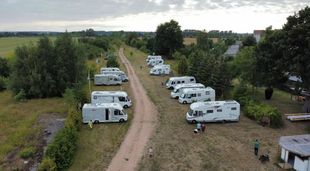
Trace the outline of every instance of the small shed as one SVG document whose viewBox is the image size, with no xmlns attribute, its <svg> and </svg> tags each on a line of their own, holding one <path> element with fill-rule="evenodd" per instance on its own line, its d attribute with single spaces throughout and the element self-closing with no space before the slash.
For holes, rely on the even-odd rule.
<svg viewBox="0 0 310 171">
<path fill-rule="evenodd" d="M 310 171 L 310 134 L 305 134 L 305 135 L 285 136 L 280 137 L 279 144 L 281 148 L 281 159 L 284 160 L 285 164 L 292 166 L 295 170 L 300 171 Z"/>
</svg>

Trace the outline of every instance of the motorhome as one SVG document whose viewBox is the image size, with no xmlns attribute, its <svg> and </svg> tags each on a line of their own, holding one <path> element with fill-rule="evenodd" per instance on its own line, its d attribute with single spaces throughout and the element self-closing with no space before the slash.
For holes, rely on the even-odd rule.
<svg viewBox="0 0 310 171">
<path fill-rule="evenodd" d="M 127 93 L 123 91 L 93 91 L 91 95 L 91 102 L 92 104 L 105 103 L 119 103 L 122 107 L 127 108 L 133 105 L 132 104 L 131 100 L 129 98 Z"/>
<path fill-rule="evenodd" d="M 156 55 L 158 56 L 150 55 L 148 56 L 147 57 L 146 61 L 147 63 L 151 60 L 156 59 L 162 59 L 162 56 L 160 56 Z"/>
<path fill-rule="evenodd" d="M 157 65 L 161 65 L 164 64 L 164 60 L 162 59 L 151 59 L 153 60 L 149 60 L 147 64 L 147 65 L 152 67 Z"/>
<path fill-rule="evenodd" d="M 100 73 L 104 72 L 105 71 L 120 71 L 120 69 L 115 67 L 103 67 L 100 69 Z"/>
<path fill-rule="evenodd" d="M 128 120 L 128 116 L 126 112 L 124 111 L 122 106 L 120 104 L 116 103 L 102 103 L 100 104 L 84 104 L 82 111 L 83 123 L 94 122 L 92 123 L 111 122 L 124 122 Z"/>
<path fill-rule="evenodd" d="M 123 71 L 101 71 L 101 74 L 112 74 L 120 76 L 120 77 L 122 81 L 128 81 L 128 77 L 126 75 Z"/>
<path fill-rule="evenodd" d="M 171 89 L 173 89 L 176 85 L 180 84 L 191 83 L 196 83 L 196 79 L 194 77 L 190 76 L 183 76 L 181 77 L 170 77 L 166 82 L 166 88 Z"/>
<path fill-rule="evenodd" d="M 185 84 L 179 84 L 175 86 L 173 91 L 171 93 L 171 97 L 174 98 L 179 98 L 179 97 L 183 92 L 184 89 L 189 88 L 205 88 L 205 86 L 203 84 L 199 83 L 189 83 Z"/>
<path fill-rule="evenodd" d="M 94 84 L 97 85 L 120 85 L 122 84 L 122 80 L 121 79 L 118 75 L 112 74 L 96 74 L 94 77 Z"/>
<path fill-rule="evenodd" d="M 190 105 L 190 108 L 186 115 L 186 119 L 189 123 L 206 122 L 218 122 L 235 121 L 239 121 L 240 113 L 240 105 L 238 102 L 234 101 L 211 101 L 209 102 L 196 102 Z"/>
<path fill-rule="evenodd" d="M 179 103 L 185 104 L 190 103 L 191 103 L 199 101 L 214 101 L 215 99 L 215 90 L 210 87 L 205 87 L 207 88 L 188 88 L 184 89 L 182 94 L 180 95 L 179 99 Z"/>
<path fill-rule="evenodd" d="M 158 65 L 154 66 L 150 71 L 150 74 L 153 75 L 166 75 L 170 74 L 170 65 Z"/>
</svg>

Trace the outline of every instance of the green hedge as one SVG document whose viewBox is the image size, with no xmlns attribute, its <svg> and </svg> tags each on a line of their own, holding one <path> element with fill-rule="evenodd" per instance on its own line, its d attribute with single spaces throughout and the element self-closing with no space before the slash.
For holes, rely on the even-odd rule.
<svg viewBox="0 0 310 171">
<path fill-rule="evenodd" d="M 283 126 L 282 114 L 279 112 L 277 108 L 264 104 L 259 103 L 252 101 L 250 101 L 245 105 L 244 110 L 245 115 L 251 119 L 261 122 L 264 117 L 266 117 L 270 119 L 270 126 L 274 128 L 279 128 Z"/>
</svg>

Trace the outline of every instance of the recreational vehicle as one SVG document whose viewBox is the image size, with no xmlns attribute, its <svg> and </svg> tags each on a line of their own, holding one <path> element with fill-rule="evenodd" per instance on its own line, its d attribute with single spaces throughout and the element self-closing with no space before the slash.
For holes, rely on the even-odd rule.
<svg viewBox="0 0 310 171">
<path fill-rule="evenodd" d="M 92 104 L 105 103 L 119 103 L 122 107 L 127 108 L 133 105 L 132 104 L 132 103 L 128 96 L 126 92 L 122 91 L 93 91 L 91 95 L 91 102 Z"/>
<path fill-rule="evenodd" d="M 101 74 L 112 74 L 120 76 L 120 77 L 122 81 L 128 81 L 128 77 L 126 75 L 123 71 L 101 71 Z"/>
<path fill-rule="evenodd" d="M 94 84 L 97 85 L 120 85 L 122 84 L 122 80 L 121 79 L 118 75 L 112 74 L 96 74 L 94 77 Z"/>
<path fill-rule="evenodd" d="M 100 73 L 104 72 L 105 71 L 120 71 L 120 69 L 115 67 L 105 67 L 107 68 L 104 67 L 100 69 Z"/>
<path fill-rule="evenodd" d="M 186 119 L 189 123 L 206 122 L 218 122 L 235 121 L 239 121 L 240 113 L 240 105 L 238 102 L 234 101 L 211 101 L 209 102 L 196 102 L 190 105 L 190 108 L 186 115 Z"/>
<path fill-rule="evenodd" d="M 164 64 L 164 60 L 162 59 L 151 59 L 153 60 L 149 60 L 147 64 L 147 65 L 152 67 L 157 65 L 161 65 Z"/>
<path fill-rule="evenodd" d="M 166 74 L 166 75 L 170 74 L 170 65 L 158 65 L 154 66 L 150 71 L 150 74 L 153 75 L 161 75 Z"/>
<path fill-rule="evenodd" d="M 166 88 L 171 89 L 175 88 L 173 87 L 179 84 L 192 83 L 196 83 L 196 81 L 194 77 L 190 76 L 184 76 L 180 77 L 170 77 L 166 82 Z"/>
<path fill-rule="evenodd" d="M 116 103 L 103 103 L 101 104 L 84 104 L 82 111 L 83 123 L 87 123 L 91 121 L 91 122 L 95 123 L 106 122 L 123 122 L 127 121 L 128 117 L 127 113 L 123 110 L 123 108 L 120 104 Z"/>
<path fill-rule="evenodd" d="M 150 56 L 147 56 L 146 62 L 148 63 L 150 60 L 157 59 L 162 59 L 162 57 L 160 56 L 148 55 Z"/>
<path fill-rule="evenodd" d="M 191 103 L 199 101 L 214 101 L 215 99 L 215 90 L 210 87 L 205 87 L 207 88 L 188 88 L 184 89 L 182 94 L 180 95 L 179 99 L 179 103 L 185 104 L 190 103 Z"/>
<path fill-rule="evenodd" d="M 171 97 L 174 98 L 179 98 L 179 97 L 183 92 L 184 89 L 189 88 L 205 88 L 205 86 L 203 84 L 199 83 L 189 83 L 185 84 L 179 84 L 175 86 L 173 91 L 171 93 Z"/>
</svg>

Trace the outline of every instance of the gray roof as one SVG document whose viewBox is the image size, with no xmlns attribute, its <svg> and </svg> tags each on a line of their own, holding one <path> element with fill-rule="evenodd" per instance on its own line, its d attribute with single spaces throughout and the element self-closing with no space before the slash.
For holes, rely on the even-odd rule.
<svg viewBox="0 0 310 171">
<path fill-rule="evenodd" d="M 225 55 L 230 56 L 235 56 L 239 51 L 240 45 L 236 44 L 234 45 L 229 46 L 226 52 L 225 51 Z"/>
<path fill-rule="evenodd" d="M 303 157 L 310 157 L 310 134 L 303 134 L 305 135 L 288 136 L 284 136 L 280 137 L 280 139 L 279 143 L 281 147 L 285 149 L 294 153 L 298 154 Z"/>
</svg>

